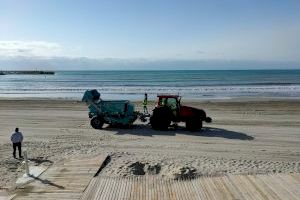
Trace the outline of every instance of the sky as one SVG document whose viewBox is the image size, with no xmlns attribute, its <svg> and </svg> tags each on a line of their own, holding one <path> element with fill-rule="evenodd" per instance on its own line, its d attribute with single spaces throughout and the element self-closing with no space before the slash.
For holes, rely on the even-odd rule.
<svg viewBox="0 0 300 200">
<path fill-rule="evenodd" d="M 40 65 L 58 67 L 57 61 L 66 68 L 71 69 L 76 65 L 71 62 L 89 63 L 90 68 L 101 68 L 101 63 L 106 62 L 125 67 L 135 61 L 137 67 L 143 68 L 145 62 L 168 63 L 176 61 L 194 63 L 191 68 L 199 69 L 199 63 L 208 62 L 227 62 L 279 63 L 289 63 L 292 68 L 300 68 L 300 0 L 294 0 L 155 0 L 56 0 L 0 0 L 0 68 L 15 68 L 22 63 L 25 67 L 30 68 L 33 62 Z M 262 64 L 269 69 L 275 66 Z M 181 67 L 176 64 L 176 69 Z M 247 68 L 252 67 L 246 64 Z"/>
</svg>

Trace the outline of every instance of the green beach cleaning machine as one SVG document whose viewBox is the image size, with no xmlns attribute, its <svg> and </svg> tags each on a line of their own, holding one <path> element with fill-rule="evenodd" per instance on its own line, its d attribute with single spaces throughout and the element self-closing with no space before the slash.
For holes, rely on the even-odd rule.
<svg viewBox="0 0 300 200">
<path fill-rule="evenodd" d="M 100 93 L 96 90 L 86 90 L 82 99 L 82 100 L 88 104 L 89 112 L 89 118 L 91 118 L 91 126 L 96 129 L 101 129 L 104 124 L 108 124 L 113 126 L 130 127 L 136 119 L 139 118 L 143 121 L 146 121 L 145 117 L 148 117 L 142 113 L 135 111 L 134 105 L 130 101 L 126 100 L 101 100 Z"/>
</svg>

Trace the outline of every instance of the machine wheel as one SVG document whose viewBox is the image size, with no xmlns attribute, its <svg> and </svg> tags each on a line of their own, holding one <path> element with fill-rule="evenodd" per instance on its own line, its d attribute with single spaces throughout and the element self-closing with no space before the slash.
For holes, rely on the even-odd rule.
<svg viewBox="0 0 300 200">
<path fill-rule="evenodd" d="M 91 126 L 95 129 L 101 129 L 104 123 L 103 119 L 97 116 L 94 116 L 91 120 L 90 125 L 91 123 Z"/>
<path fill-rule="evenodd" d="M 202 126 L 202 121 L 200 120 L 195 120 L 191 119 L 191 120 L 186 121 L 186 129 L 190 131 L 197 131 L 201 130 Z"/>
<path fill-rule="evenodd" d="M 158 108 L 153 111 L 153 115 L 150 118 L 150 122 L 153 129 L 158 130 L 167 130 L 170 125 L 171 121 L 171 116 L 169 110 L 164 108 Z"/>
</svg>

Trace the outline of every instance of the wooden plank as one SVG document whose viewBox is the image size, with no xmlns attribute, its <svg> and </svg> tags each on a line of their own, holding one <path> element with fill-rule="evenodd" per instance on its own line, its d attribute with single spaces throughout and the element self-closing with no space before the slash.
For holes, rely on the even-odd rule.
<svg viewBox="0 0 300 200">
<path fill-rule="evenodd" d="M 145 179 L 143 191 L 144 191 L 144 196 L 143 196 L 145 200 L 148 200 L 149 199 L 149 195 L 148 188 L 149 177 L 147 175 L 147 179 Z"/>
<path fill-rule="evenodd" d="M 273 189 L 274 188 L 270 187 L 268 183 L 264 180 L 264 176 L 260 175 L 262 176 L 250 176 L 250 180 L 251 179 L 257 183 L 258 187 L 262 188 L 263 191 L 266 196 L 270 199 L 279 200 L 280 198 Z"/>
<path fill-rule="evenodd" d="M 276 176 L 276 178 L 273 178 L 276 185 L 276 182 L 280 187 L 281 185 L 282 191 L 282 193 L 287 197 L 290 199 L 295 199 L 295 200 L 299 199 L 299 196 L 297 196 L 292 192 L 290 191 L 290 187 L 291 188 L 293 184 L 287 184 L 284 182 L 282 180 L 279 175 L 279 178 L 277 175 L 272 175 L 272 177 L 275 177 Z M 290 183 L 290 181 L 287 182 Z"/>
<path fill-rule="evenodd" d="M 234 199 L 234 197 L 227 186 L 224 184 L 224 179 L 223 181 L 222 177 L 214 177 L 213 180 L 215 184 L 216 190 L 219 191 L 219 199 Z"/>
<path fill-rule="evenodd" d="M 127 189 L 126 194 L 126 199 L 130 199 L 131 192 L 133 185 L 131 179 L 127 179 L 129 180 L 125 182 L 127 182 L 126 191 Z"/>
<path fill-rule="evenodd" d="M 152 191 L 151 195 L 151 199 L 156 200 L 157 200 L 157 194 L 155 181 L 155 177 L 153 177 L 151 183 L 151 187 Z"/>
<path fill-rule="evenodd" d="M 195 199 L 195 195 L 194 190 L 191 189 L 193 189 L 190 185 L 189 183 L 192 181 L 188 179 L 182 181 L 182 186 L 185 191 L 186 191 L 185 194 L 185 198 L 188 199 L 193 200 Z"/>
<path fill-rule="evenodd" d="M 127 180 L 128 179 L 121 178 L 121 180 L 123 187 L 122 191 L 124 192 L 121 192 L 120 190 L 118 197 L 118 199 L 127 200 L 129 199 L 128 194 L 129 183 L 130 184 Z"/>
<path fill-rule="evenodd" d="M 283 174 L 279 174 L 277 175 L 280 180 L 281 180 L 282 184 L 290 186 L 288 188 L 288 190 L 289 192 L 293 194 L 295 194 L 293 195 L 300 198 L 300 181 L 297 181 L 294 177 Z"/>
<path fill-rule="evenodd" d="M 93 187 L 91 191 L 93 192 L 97 192 L 96 193 L 95 199 L 101 199 L 101 196 L 104 195 L 104 191 L 107 184 L 107 181 L 110 179 L 105 178 L 99 179 L 98 177 L 98 182 L 100 182 L 98 190 L 93 190 Z"/>
<path fill-rule="evenodd" d="M 195 183 L 197 183 L 197 179 L 200 179 L 198 178 L 191 181 L 191 186 L 192 186 L 194 191 L 195 191 L 196 198 L 197 200 L 201 200 L 202 199 L 201 194 L 201 192 L 197 184 Z"/>
<path fill-rule="evenodd" d="M 97 199 L 96 196 L 97 194 L 101 194 L 103 190 L 104 187 L 103 187 L 105 183 L 105 180 L 96 178 L 95 176 L 94 178 L 92 179 L 96 181 L 91 182 L 91 183 L 88 187 L 81 199 Z"/>
<path fill-rule="evenodd" d="M 179 180 L 175 182 L 177 182 L 177 189 L 180 195 L 180 199 L 185 200 L 189 200 L 188 197 L 186 197 L 185 189 L 183 187 L 183 180 Z"/>
<path fill-rule="evenodd" d="M 166 189 L 165 187 L 166 195 L 166 199 L 171 200 L 172 198 L 172 191 L 170 190 L 171 186 L 170 180 L 166 180 L 165 183 Z"/>
<path fill-rule="evenodd" d="M 115 198 L 115 192 L 118 188 L 119 190 L 118 185 L 118 180 L 117 178 L 113 178 L 112 181 L 112 183 L 109 188 L 108 194 L 109 194 L 107 198 L 105 199 L 110 200 L 116 199 Z"/>
<path fill-rule="evenodd" d="M 125 199 L 126 198 L 124 194 L 125 194 L 126 183 L 123 182 L 126 182 L 126 179 L 119 178 L 121 179 L 119 179 L 120 185 L 120 191 L 119 189 L 118 193 L 116 197 L 118 197 L 115 199 Z"/>
<path fill-rule="evenodd" d="M 249 191 L 244 187 L 242 181 L 241 183 L 237 176 L 239 175 L 234 175 L 236 176 L 228 176 L 232 190 L 232 191 L 236 193 L 235 194 L 239 196 L 240 199 L 249 199 L 249 194 L 248 196 Z"/>
<path fill-rule="evenodd" d="M 261 176 L 261 181 L 262 179 L 269 189 L 270 188 L 276 195 L 277 197 L 278 195 L 278 199 L 291 199 L 286 193 L 282 187 L 276 183 L 273 176 L 271 175 L 267 175 L 269 176 Z"/>
<path fill-rule="evenodd" d="M 108 194 L 110 190 L 111 186 L 111 185 L 114 181 L 114 179 L 105 178 L 106 183 L 105 184 L 104 190 L 102 192 L 101 199 L 107 199 L 109 196 L 109 194 Z"/>
<path fill-rule="evenodd" d="M 91 198 L 88 196 L 93 194 L 89 191 L 91 191 L 91 187 L 95 185 L 95 182 L 98 180 L 94 178 L 93 177 L 91 181 L 90 181 L 89 185 L 85 190 L 82 196 L 82 200 L 83 199 Z"/>
</svg>

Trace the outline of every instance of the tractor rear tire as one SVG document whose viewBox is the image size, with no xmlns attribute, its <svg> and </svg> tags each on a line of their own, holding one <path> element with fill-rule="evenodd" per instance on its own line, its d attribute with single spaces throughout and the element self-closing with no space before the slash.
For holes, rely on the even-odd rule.
<svg viewBox="0 0 300 200">
<path fill-rule="evenodd" d="M 169 110 L 164 108 L 158 108 L 153 111 L 153 115 L 150 118 L 150 123 L 153 129 L 158 130 L 168 130 L 169 125 L 170 127 L 171 120 L 171 116 Z"/>
<path fill-rule="evenodd" d="M 104 123 L 103 119 L 97 116 L 96 116 L 92 118 L 90 122 L 91 126 L 95 129 L 101 129 L 102 128 Z"/>
<path fill-rule="evenodd" d="M 192 132 L 198 131 L 201 130 L 201 129 L 203 125 L 201 120 L 195 120 L 191 119 L 191 120 L 186 121 L 186 129 Z"/>
</svg>

